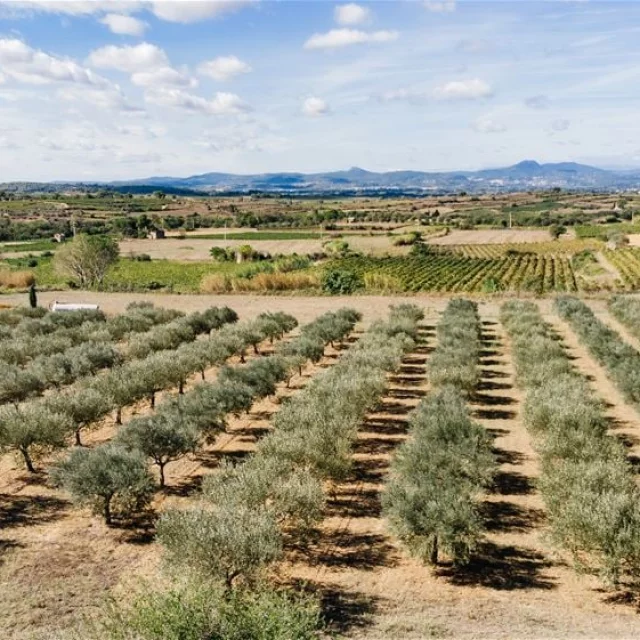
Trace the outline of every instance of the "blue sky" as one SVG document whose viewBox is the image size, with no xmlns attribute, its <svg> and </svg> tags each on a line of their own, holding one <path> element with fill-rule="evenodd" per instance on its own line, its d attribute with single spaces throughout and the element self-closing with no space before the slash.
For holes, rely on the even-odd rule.
<svg viewBox="0 0 640 640">
<path fill-rule="evenodd" d="M 530 157 L 541 161 L 579 161 L 607 167 L 640 167 L 640 3 L 625 1 L 430 0 L 336 3 L 325 0 L 233 0 L 224 2 L 83 0 L 73 1 L 42 0 L 38 2 L 0 1 L 0 180 L 114 179 L 209 172 L 326 171 L 358 166 L 373 170 L 449 170 L 504 166 Z"/>
</svg>

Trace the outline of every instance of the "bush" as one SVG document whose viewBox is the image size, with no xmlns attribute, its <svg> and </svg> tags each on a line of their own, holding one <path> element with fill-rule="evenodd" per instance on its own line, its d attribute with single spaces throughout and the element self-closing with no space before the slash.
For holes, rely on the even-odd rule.
<svg viewBox="0 0 640 640">
<path fill-rule="evenodd" d="M 353 293 L 364 286 L 364 283 L 360 276 L 354 272 L 340 269 L 332 269 L 325 271 L 322 277 L 321 284 L 323 291 L 332 295 L 348 295 Z"/>
<path fill-rule="evenodd" d="M 261 585 L 255 590 L 238 589 L 226 594 L 215 584 L 191 580 L 165 590 L 159 590 L 150 585 L 145 585 L 129 602 L 118 605 L 112 605 L 103 618 L 96 626 L 95 633 L 91 638 L 111 640 L 314 640 L 321 626 L 320 608 L 316 599 L 305 595 L 276 590 L 270 585 Z"/>
</svg>

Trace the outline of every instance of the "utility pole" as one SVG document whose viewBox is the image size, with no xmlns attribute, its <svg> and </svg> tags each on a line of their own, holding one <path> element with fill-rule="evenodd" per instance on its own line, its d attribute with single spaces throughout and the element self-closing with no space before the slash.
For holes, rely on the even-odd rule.
<svg viewBox="0 0 640 640">
<path fill-rule="evenodd" d="M 513 228 L 512 227 L 512 214 L 513 213 L 509 212 L 509 229 Z"/>
</svg>

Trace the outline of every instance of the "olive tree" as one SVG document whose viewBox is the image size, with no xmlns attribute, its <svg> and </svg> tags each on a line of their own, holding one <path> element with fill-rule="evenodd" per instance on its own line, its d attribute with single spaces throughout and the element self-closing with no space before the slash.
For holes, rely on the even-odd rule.
<svg viewBox="0 0 640 640">
<path fill-rule="evenodd" d="M 41 392 L 45 386 L 41 378 L 34 372 L 11 365 L 4 365 L 0 379 L 0 403 L 5 403 L 9 402 L 17 404 L 26 399 Z"/>
<path fill-rule="evenodd" d="M 67 415 L 72 420 L 76 446 L 82 446 L 81 430 L 102 418 L 112 407 L 110 399 L 92 387 L 84 387 L 67 394 L 57 394 L 46 400 L 46 404 L 54 411 Z"/>
<path fill-rule="evenodd" d="M 234 504 L 211 508 L 202 506 L 184 510 L 174 509 L 166 511 L 158 521 L 157 531 L 158 539 L 166 549 L 168 562 L 179 570 L 187 568 L 203 576 L 221 581 L 229 591 L 238 578 L 250 579 L 256 577 L 262 568 L 280 558 L 282 551 L 281 534 L 272 513 L 264 509 L 251 509 Z"/>
<path fill-rule="evenodd" d="M 66 437 L 73 427 L 70 418 L 63 413 L 53 411 L 42 403 L 29 403 L 19 407 L 7 405 L 0 408 L 0 446 L 5 449 L 18 451 L 22 456 L 29 472 L 36 473 L 33 461 L 35 456 L 66 446 Z"/>
<path fill-rule="evenodd" d="M 110 266 L 118 260 L 119 250 L 116 240 L 108 236 L 91 236 L 82 234 L 77 236 L 70 242 L 64 244 L 56 253 L 54 259 L 54 267 L 60 275 L 70 278 L 83 288 L 101 285 Z"/>
<path fill-rule="evenodd" d="M 51 473 L 54 482 L 69 492 L 76 503 L 80 505 L 90 505 L 94 511 L 103 515 L 106 524 L 112 524 L 114 508 L 121 514 L 131 514 L 145 507 L 151 499 L 154 489 L 154 481 L 147 467 L 146 458 L 142 452 L 130 449 L 115 443 L 107 443 L 92 449 L 78 448 L 73 450 L 68 458 L 54 467 Z"/>
<path fill-rule="evenodd" d="M 165 487 L 165 468 L 168 463 L 179 459 L 188 453 L 195 451 L 199 443 L 199 434 L 177 411 L 163 411 L 153 415 L 133 419 L 120 430 L 117 436 L 117 441 L 130 448 L 139 450 L 152 460 L 159 467 L 160 487 Z"/>
</svg>

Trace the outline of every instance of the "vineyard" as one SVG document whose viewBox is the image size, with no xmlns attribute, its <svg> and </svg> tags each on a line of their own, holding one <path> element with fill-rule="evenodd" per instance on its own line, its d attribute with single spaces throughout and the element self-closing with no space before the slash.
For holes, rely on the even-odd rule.
<svg viewBox="0 0 640 640">
<path fill-rule="evenodd" d="M 371 281 L 373 289 L 378 282 L 381 287 L 392 291 L 417 292 L 429 291 L 438 292 L 468 293 L 505 291 L 542 293 L 555 292 L 573 292 L 577 290 L 576 278 L 569 259 L 561 256 L 524 254 L 499 258 L 475 258 L 443 253 L 416 257 L 391 257 L 385 258 L 351 257 L 332 262 L 329 266 L 349 270 L 359 275 L 366 284 Z"/>
<path fill-rule="evenodd" d="M 492 259 L 514 254 L 537 254 L 568 257 L 585 250 L 596 250 L 602 246 L 597 240 L 563 240 L 557 241 L 526 243 L 466 244 L 448 245 L 444 246 L 430 245 L 430 249 L 445 253 L 450 251 L 466 257 Z"/>
</svg>

